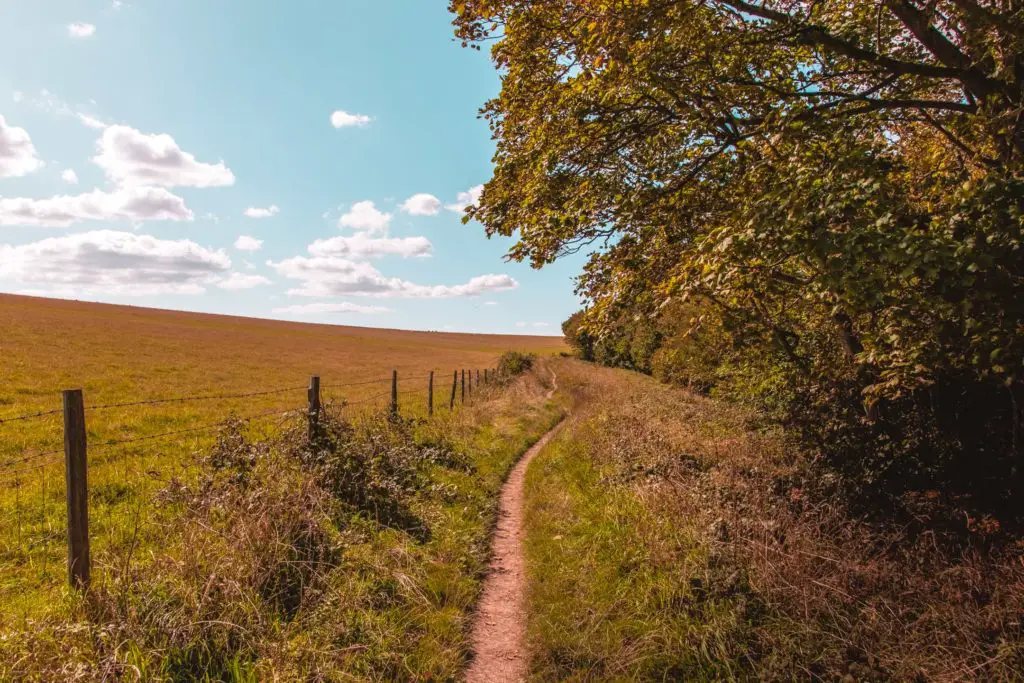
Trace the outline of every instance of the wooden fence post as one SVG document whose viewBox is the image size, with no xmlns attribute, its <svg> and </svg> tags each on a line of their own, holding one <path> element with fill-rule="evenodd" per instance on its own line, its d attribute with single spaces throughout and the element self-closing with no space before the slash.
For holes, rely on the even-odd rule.
<svg viewBox="0 0 1024 683">
<path fill-rule="evenodd" d="M 458 381 L 458 370 L 453 371 L 453 383 L 451 392 L 450 405 L 450 410 L 454 410 Z"/>
<path fill-rule="evenodd" d="M 488 371 L 489 370 L 485 368 L 484 373 L 484 383 L 485 385 L 489 384 Z"/>
<path fill-rule="evenodd" d="M 89 543 L 87 461 L 87 444 L 84 405 L 82 389 L 63 391 L 64 439 L 69 552 L 68 559 L 69 582 L 75 588 L 82 590 L 89 588 L 91 563 Z"/>
<path fill-rule="evenodd" d="M 311 376 L 308 391 L 308 433 L 310 441 L 315 441 L 318 437 L 321 406 L 320 391 L 320 376 Z"/>
<path fill-rule="evenodd" d="M 428 417 L 432 417 L 433 413 L 434 393 L 434 371 L 430 371 L 429 375 L 428 386 Z"/>
<path fill-rule="evenodd" d="M 480 371 L 478 368 L 476 371 L 476 383 L 479 390 L 480 382 Z"/>
<path fill-rule="evenodd" d="M 393 418 L 397 417 L 398 413 L 398 374 L 397 369 L 394 369 L 392 377 L 391 396 L 391 401 L 389 411 L 390 416 Z"/>
<path fill-rule="evenodd" d="M 466 384 L 465 369 L 461 369 L 461 399 L 463 404 L 465 404 L 466 396 Z"/>
<path fill-rule="evenodd" d="M 467 395 L 471 401 L 472 396 L 473 380 L 473 371 L 471 368 L 468 373 L 468 382 Z"/>
</svg>

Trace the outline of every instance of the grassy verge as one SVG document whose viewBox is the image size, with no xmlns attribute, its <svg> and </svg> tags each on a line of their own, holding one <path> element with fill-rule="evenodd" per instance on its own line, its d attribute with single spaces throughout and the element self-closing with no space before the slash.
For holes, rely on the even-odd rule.
<svg viewBox="0 0 1024 683">
<path fill-rule="evenodd" d="M 453 369 L 491 369 L 500 353 L 509 348 L 548 354 L 564 348 L 557 338 L 418 332 L 306 324 L 25 297 L 0 294 L 0 497 L 0 631 L 9 619 L 38 615 L 38 607 L 52 602 L 64 583 L 65 516 L 61 389 L 83 388 L 86 407 L 94 550 L 133 543 L 135 516 L 150 513 L 146 501 L 189 465 L 192 452 L 205 452 L 213 443 L 213 428 L 231 415 L 249 419 L 247 433 L 253 440 L 277 431 L 281 412 L 303 408 L 310 374 L 320 375 L 324 401 L 351 402 L 350 413 L 388 402 L 392 370 L 397 368 L 402 412 L 406 415 L 425 412 L 429 371 L 434 371 L 435 403 L 446 413 Z M 147 550 L 158 538 L 143 538 Z"/>
<path fill-rule="evenodd" d="M 527 565 L 531 583 L 529 634 L 534 676 L 540 680 L 1017 680 L 1024 667 L 1024 568 L 1021 542 L 980 526 L 973 534 L 953 533 L 922 495 L 921 513 L 914 521 L 854 518 L 826 475 L 753 416 L 630 373 L 562 361 L 557 375 L 575 405 L 568 426 L 532 465 L 526 484 Z"/>
<path fill-rule="evenodd" d="M 330 418 L 316 443 L 310 443 L 300 422 L 274 437 L 252 440 L 243 429 L 226 431 L 192 466 L 198 475 L 166 485 L 155 497 L 156 514 L 130 528 L 124 543 L 102 548 L 96 562 L 107 569 L 85 599 L 67 594 L 59 607 L 8 625 L 0 636 L 0 679 L 89 680 L 120 678 L 154 680 L 452 680 L 466 664 L 469 619 L 486 567 L 488 540 L 501 484 L 515 459 L 559 418 L 559 408 L 544 399 L 546 372 L 523 376 L 506 388 L 476 391 L 472 407 L 430 421 L 408 420 L 396 423 L 375 415 L 354 422 Z"/>
</svg>

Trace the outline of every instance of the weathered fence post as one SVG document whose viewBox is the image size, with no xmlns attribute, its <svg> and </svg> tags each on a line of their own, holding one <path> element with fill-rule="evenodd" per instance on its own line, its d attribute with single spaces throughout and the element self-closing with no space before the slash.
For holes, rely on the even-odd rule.
<svg viewBox="0 0 1024 683">
<path fill-rule="evenodd" d="M 458 381 L 458 370 L 453 371 L 453 383 L 451 392 L 450 405 L 450 410 L 454 410 Z"/>
<path fill-rule="evenodd" d="M 476 383 L 479 390 L 480 382 L 480 371 L 478 368 L 476 371 Z"/>
<path fill-rule="evenodd" d="M 84 404 L 82 389 L 63 391 L 64 439 L 69 552 L 68 559 L 69 582 L 75 588 L 82 590 L 89 588 L 91 565 L 89 542 L 87 462 L 87 443 Z"/>
<path fill-rule="evenodd" d="M 466 376 L 465 369 L 461 369 L 461 399 L 463 404 L 465 404 L 466 396 Z"/>
<path fill-rule="evenodd" d="M 308 433 L 310 441 L 314 441 L 318 438 L 321 407 L 320 390 L 320 376 L 311 376 L 308 391 Z"/>
<path fill-rule="evenodd" d="M 390 416 L 393 418 L 397 417 L 398 413 L 398 374 L 397 369 L 394 369 L 392 376 L 391 397 L 391 401 L 389 411 Z"/>
<path fill-rule="evenodd" d="M 433 413 L 434 393 L 434 371 L 429 371 L 428 390 L 428 417 L 432 417 Z"/>
<path fill-rule="evenodd" d="M 484 373 L 484 383 L 485 385 L 489 384 L 488 369 L 485 368 Z"/>
<path fill-rule="evenodd" d="M 471 401 L 472 396 L 473 380 L 473 371 L 471 368 L 468 373 L 469 378 L 468 379 L 468 385 L 467 394 Z"/>
</svg>

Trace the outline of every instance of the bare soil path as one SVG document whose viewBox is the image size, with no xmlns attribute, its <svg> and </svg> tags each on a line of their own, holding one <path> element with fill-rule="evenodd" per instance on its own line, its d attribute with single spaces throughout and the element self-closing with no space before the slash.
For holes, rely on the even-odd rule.
<svg viewBox="0 0 1024 683">
<path fill-rule="evenodd" d="M 529 663 L 525 653 L 526 607 L 525 603 L 526 583 L 523 543 L 523 510 L 525 474 L 533 458 L 540 452 L 562 427 L 563 421 L 549 431 L 523 455 L 511 472 L 501 492 L 498 523 L 492 543 L 492 559 L 477 612 L 472 638 L 474 658 L 466 677 L 467 683 L 489 683 L 522 681 L 526 679 Z M 557 388 L 557 378 L 552 370 L 552 387 L 547 399 L 552 398 Z"/>
</svg>

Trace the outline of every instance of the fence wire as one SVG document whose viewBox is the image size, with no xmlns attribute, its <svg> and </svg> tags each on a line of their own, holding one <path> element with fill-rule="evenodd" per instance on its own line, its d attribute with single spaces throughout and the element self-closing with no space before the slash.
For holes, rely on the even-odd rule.
<svg viewBox="0 0 1024 683">
<path fill-rule="evenodd" d="M 156 548 L 170 537 L 184 509 L 164 500 L 164 494 L 175 486 L 197 484 L 203 468 L 194 456 L 212 445 L 211 437 L 233 421 L 262 431 L 258 421 L 270 418 L 305 417 L 310 409 L 287 395 L 307 391 L 307 385 L 239 392 L 170 396 L 84 405 L 87 429 L 89 532 L 92 543 L 95 574 L 102 580 L 129 569 L 110 565 L 111 558 L 129 555 L 137 543 Z M 33 449 L 30 442 L 41 441 L 40 430 L 14 432 L 25 444 L 0 444 L 15 456 L 0 463 L 0 606 L 36 591 L 53 589 L 67 581 L 67 512 L 64 450 L 51 441 Z M 337 402 L 342 410 L 389 410 L 394 396 L 398 409 L 426 415 L 431 374 L 435 409 L 449 410 L 451 390 L 448 384 L 448 370 L 399 369 L 395 394 L 391 386 L 375 392 L 373 387 L 392 384 L 393 375 L 321 384 L 321 398 Z M 123 424 L 121 416 L 100 419 L 99 415 L 121 409 L 254 399 L 252 408 L 266 408 L 257 412 L 170 429 L 139 435 L 141 424 Z M 204 408 L 172 414 L 155 411 L 144 422 L 197 420 L 210 409 Z M 0 426 L 62 415 L 62 408 L 0 418 Z M 482 384 L 473 373 L 467 369 L 466 383 Z M 105 429 L 129 433 L 103 439 Z M 464 402 L 457 391 L 456 404 L 468 403 L 472 397 L 467 390 Z M 265 429 L 280 429 L 282 422 L 265 424 Z M 462 381 L 462 368 L 455 371 L 457 384 Z M 192 444 L 191 454 L 181 450 L 187 442 Z M 60 426 L 56 424 L 54 437 L 61 438 Z"/>
</svg>

